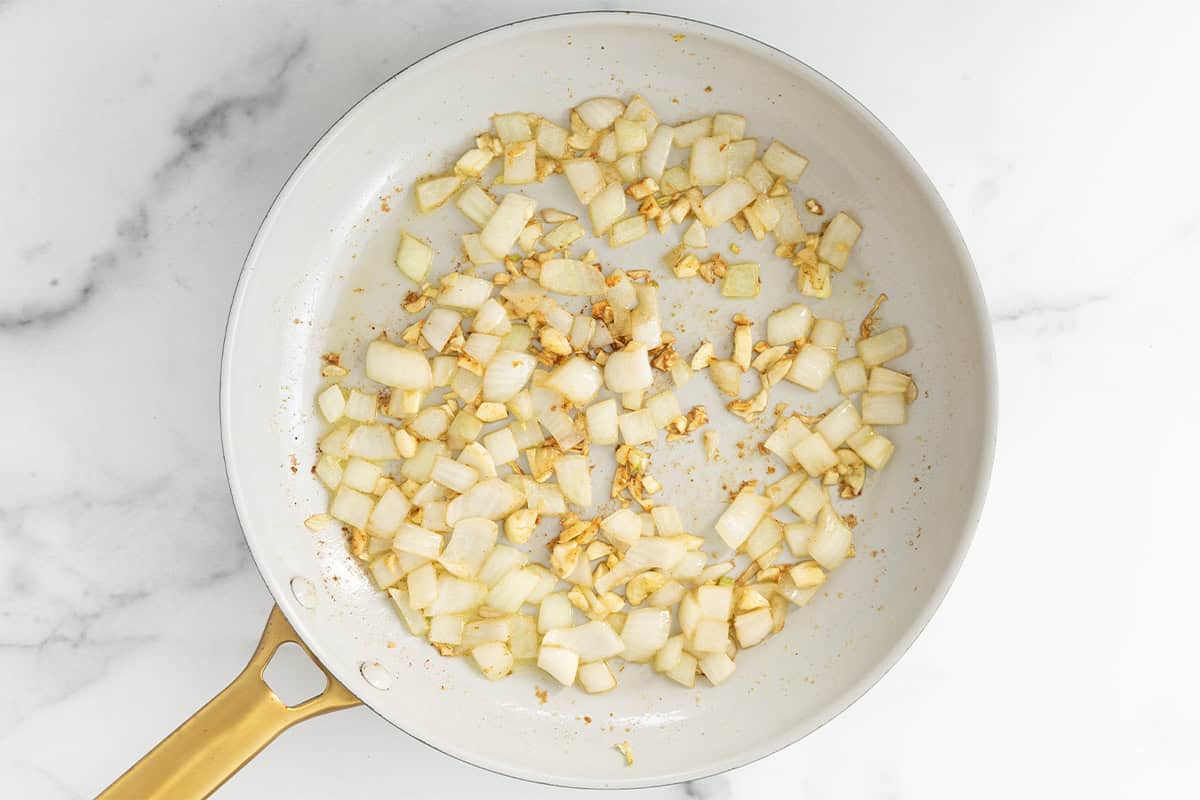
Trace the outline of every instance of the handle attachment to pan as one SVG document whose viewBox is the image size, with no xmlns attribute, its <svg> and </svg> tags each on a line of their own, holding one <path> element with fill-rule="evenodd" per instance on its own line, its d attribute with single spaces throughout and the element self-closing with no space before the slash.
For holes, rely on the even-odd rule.
<svg viewBox="0 0 1200 800">
<path fill-rule="evenodd" d="M 168 736 L 98 796 L 97 800 L 198 800 L 210 795 L 286 729 L 311 717 L 360 704 L 360 700 L 346 688 L 313 656 L 278 607 L 274 605 L 257 648 L 245 669 L 220 693 Z M 288 642 L 297 643 L 327 678 L 323 692 L 294 707 L 285 706 L 263 679 L 263 673 L 279 646 Z"/>
</svg>

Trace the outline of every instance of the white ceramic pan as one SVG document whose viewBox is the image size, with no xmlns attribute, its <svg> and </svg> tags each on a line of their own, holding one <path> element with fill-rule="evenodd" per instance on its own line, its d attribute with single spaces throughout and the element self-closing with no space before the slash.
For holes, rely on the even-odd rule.
<svg viewBox="0 0 1200 800">
<path fill-rule="evenodd" d="M 457 43 L 416 63 L 375 90 L 334 125 L 297 168 L 271 208 L 246 261 L 229 319 L 221 386 L 223 438 L 231 490 L 247 541 L 279 609 L 248 672 L 107 791 L 106 797 L 203 797 L 293 721 L 360 701 L 409 734 L 470 764 L 520 778 L 575 787 L 640 787 L 698 778 L 751 762 L 807 735 L 858 699 L 901 656 L 936 610 L 966 552 L 985 494 L 995 432 L 995 363 L 985 307 L 970 259 L 947 211 L 916 163 L 881 123 L 834 84 L 788 55 L 732 32 L 677 18 L 631 13 L 587 13 L 540 18 L 498 28 Z M 889 294 L 883 318 L 908 325 L 914 347 L 901 363 L 923 390 L 907 426 L 894 430 L 898 454 L 860 499 L 845 507 L 862 521 L 856 532 L 858 556 L 831 576 L 829 591 L 791 614 L 782 634 L 739 656 L 736 675 L 720 688 L 683 689 L 638 666 L 623 671 L 618 690 L 597 697 L 561 688 L 532 667 L 490 684 L 466 660 L 440 658 L 425 642 L 414 639 L 348 553 L 339 530 L 313 534 L 301 522 L 327 505 L 326 493 L 309 471 L 322 427 L 314 415 L 321 354 L 335 349 L 361 363 L 363 341 L 406 324 L 398 302 L 409 288 L 390 263 L 401 228 L 415 229 L 438 247 L 437 273 L 449 270 L 467 222 L 452 208 L 418 220 L 404 187 L 453 161 L 495 112 L 522 110 L 565 119 L 567 108 L 590 96 L 644 94 L 667 123 L 728 109 L 749 117 L 749 135 L 782 139 L 811 159 L 796 196 L 855 211 L 866 230 L 831 299 L 815 303 L 818 315 L 838 317 L 854 330 L 879 290 Z M 712 422 L 722 431 L 723 463 L 706 466 L 698 441 L 657 450 L 655 475 L 666 474 L 667 497 L 691 513 L 696 533 L 710 531 L 726 493 L 720 487 L 762 474 L 765 458 L 736 458 L 739 438 L 752 450 L 764 434 L 720 412 Z M 678 329 L 685 354 L 701 337 L 726 341 L 733 310 L 761 319 L 780 304 L 798 301 L 792 270 L 763 249 L 764 293 L 735 307 L 704 283 L 663 279 L 669 326 Z M 328 693 L 295 710 L 285 709 L 257 677 L 276 644 L 297 634 L 331 677 Z M 655 267 L 678 233 L 600 255 L 607 265 Z M 697 379 L 680 391 L 682 404 L 724 405 Z M 538 194 L 546 203 L 574 207 L 564 188 Z M 828 406 L 782 392 L 777 398 L 814 411 Z M 628 768 L 613 746 L 631 742 L 636 762 Z"/>
</svg>

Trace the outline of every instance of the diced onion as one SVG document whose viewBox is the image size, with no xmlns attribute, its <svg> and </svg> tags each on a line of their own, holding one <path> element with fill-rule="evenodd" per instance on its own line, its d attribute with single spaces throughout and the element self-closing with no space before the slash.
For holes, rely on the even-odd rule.
<svg viewBox="0 0 1200 800">
<path fill-rule="evenodd" d="M 703 210 L 705 215 L 710 218 L 713 225 L 719 225 L 729 220 L 747 206 L 754 201 L 757 193 L 753 186 L 743 177 L 739 176 L 724 182 L 703 200 Z"/>
<path fill-rule="evenodd" d="M 726 151 L 729 143 L 728 135 L 701 137 L 694 142 L 689 160 L 689 180 L 693 186 L 719 186 L 725 182 L 728 175 L 728 159 Z"/>
<path fill-rule="evenodd" d="M 580 660 L 586 663 L 604 659 L 623 654 L 625 646 L 621 638 L 604 622 L 594 620 L 572 628 L 556 628 L 547 632 L 543 639 L 543 647 L 548 646 L 563 647 L 577 654 Z"/>
<path fill-rule="evenodd" d="M 605 294 L 606 286 L 603 273 L 596 267 L 578 260 L 568 259 L 550 259 L 542 265 L 539 282 L 545 289 L 569 296 L 599 296 Z"/>
<path fill-rule="evenodd" d="M 907 406 L 903 394 L 888 393 L 884 394 L 867 391 L 862 396 L 862 422 L 869 425 L 899 425 L 904 424 L 907 418 Z"/>
<path fill-rule="evenodd" d="M 575 110 L 588 128 L 599 131 L 609 127 L 625 112 L 625 105 L 619 99 L 608 97 L 591 98 L 577 106 Z"/>
<path fill-rule="evenodd" d="M 862 420 L 852 401 L 846 400 L 826 414 L 824 418 L 815 426 L 815 431 L 820 434 L 832 448 L 837 448 L 862 427 Z"/>
<path fill-rule="evenodd" d="M 578 670 L 580 659 L 578 654 L 565 648 L 550 646 L 543 643 L 538 652 L 537 666 L 565 686 L 573 685 Z"/>
<path fill-rule="evenodd" d="M 807 166 L 808 160 L 777 140 L 775 140 L 768 146 L 761 159 L 763 164 L 772 174 L 782 177 L 788 181 L 793 182 L 798 181 Z"/>
<path fill-rule="evenodd" d="M 725 510 L 716 522 L 715 528 L 719 536 L 730 548 L 738 549 L 770 508 L 770 499 L 748 490 L 743 490 Z"/>
<path fill-rule="evenodd" d="M 626 207 L 626 196 L 620 183 L 614 182 L 608 184 L 594 196 L 588 204 L 589 217 L 592 225 L 594 235 L 601 236 L 607 233 L 613 225 L 625 215 Z"/>
<path fill-rule="evenodd" d="M 536 209 L 536 201 L 522 195 L 510 193 L 505 196 L 480 233 L 482 245 L 499 258 L 506 256 Z"/>
<path fill-rule="evenodd" d="M 860 339 L 856 345 L 858 354 L 868 368 L 877 366 L 905 354 L 909 348 L 908 337 L 906 327 L 898 326 L 871 337 Z"/>
<path fill-rule="evenodd" d="M 862 226 L 845 212 L 839 212 L 830 221 L 823 230 L 817 252 L 818 258 L 822 261 L 828 263 L 835 269 L 840 271 L 845 267 L 851 250 L 861 234 Z"/>
</svg>

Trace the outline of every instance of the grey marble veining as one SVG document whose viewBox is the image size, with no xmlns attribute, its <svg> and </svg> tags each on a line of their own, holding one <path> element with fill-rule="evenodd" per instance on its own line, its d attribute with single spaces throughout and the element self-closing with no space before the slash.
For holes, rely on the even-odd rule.
<svg viewBox="0 0 1200 800">
<path fill-rule="evenodd" d="M 1197 382 L 1187 358 L 1200 279 L 1200 222 L 1192 188 L 1200 171 L 1200 113 L 1190 101 L 1200 56 L 1191 41 L 1200 11 L 1164 0 L 1137 6 L 1017 3 L 975 6 L 928 0 L 905 4 L 761 4 L 754 9 L 709 2 L 647 5 L 742 30 L 799 56 L 849 89 L 893 129 L 928 171 L 962 227 L 990 303 L 1001 369 L 1001 434 L 988 512 L 959 581 L 913 650 L 867 697 L 802 743 L 725 776 L 620 797 L 725 799 L 772 796 L 894 798 L 1051 796 L 1180 796 L 1200 782 L 1199 646 L 1190 631 L 1191 586 L 1200 551 L 1186 485 L 1200 441 Z M 5 796 L 57 799 L 91 796 L 226 683 L 246 661 L 270 605 L 233 516 L 219 451 L 216 391 L 221 335 L 240 264 L 269 202 L 308 148 L 353 101 L 426 51 L 505 21 L 573 7 L 531 0 L 502 4 L 360 0 L 332 3 L 36 3 L 0 0 L 0 91 L 10 112 L 0 132 L 0 364 L 7 368 L 0 417 L 8 422 L 0 462 L 0 780 Z M 506 780 L 441 756 L 359 708 L 292 729 L 222 790 L 220 798 L 377 796 L 382 790 L 420 797 L 598 797 Z"/>
</svg>

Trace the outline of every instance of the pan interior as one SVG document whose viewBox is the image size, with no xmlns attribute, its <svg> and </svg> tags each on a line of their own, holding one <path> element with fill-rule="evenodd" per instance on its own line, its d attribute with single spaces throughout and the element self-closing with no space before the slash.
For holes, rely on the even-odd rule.
<svg viewBox="0 0 1200 800">
<path fill-rule="evenodd" d="M 677 19 L 634 14 L 587 14 L 539 19 L 491 31 L 433 55 L 386 83 L 347 114 L 312 151 L 279 196 L 252 249 L 231 315 L 222 387 L 223 429 L 231 487 L 248 542 L 273 594 L 304 639 L 335 675 L 379 713 L 414 736 L 477 765 L 523 778 L 579 786 L 640 786 L 693 778 L 748 762 L 800 738 L 846 707 L 891 665 L 928 619 L 952 578 L 973 530 L 991 457 L 993 356 L 976 279 L 957 232 L 923 174 L 883 127 L 828 81 L 787 56 L 729 32 Z M 347 554 L 340 530 L 308 531 L 301 522 L 327 506 L 326 492 L 309 472 L 321 428 L 313 413 L 322 353 L 339 350 L 349 363 L 360 363 L 365 340 L 408 324 L 399 302 L 411 288 L 390 263 L 401 229 L 429 238 L 436 246 L 435 277 L 457 261 L 459 236 L 474 227 L 453 208 L 419 218 L 406 191 L 422 175 L 446 169 L 495 113 L 521 109 L 565 122 L 567 108 L 590 96 L 642 93 L 668 124 L 727 109 L 749 117 L 749 135 L 783 140 L 811 159 L 795 197 L 854 211 L 866 230 L 831 299 L 812 303 L 818 316 L 838 318 L 853 331 L 878 292 L 887 291 L 886 324 L 907 324 L 915 348 L 900 364 L 916 375 L 922 392 L 907 426 L 893 431 L 898 453 L 885 472 L 871 479 L 864 497 L 842 508 L 858 516 L 857 557 L 841 568 L 809 607 L 791 612 L 785 632 L 739 655 L 737 674 L 721 688 L 684 689 L 634 664 L 618 673 L 619 690 L 597 697 L 558 688 L 548 676 L 526 667 L 504 682 L 488 683 L 465 661 L 445 659 L 413 637 Z M 755 451 L 771 418 L 750 428 L 723 412 L 713 414 L 724 460 L 707 465 L 699 438 L 657 448 L 651 471 L 666 483 L 665 500 L 686 510 L 696 533 L 707 534 L 729 492 L 745 480 L 765 477 L 766 460 Z M 677 331 L 684 354 L 704 337 L 727 349 L 733 312 L 762 320 L 778 306 L 798 301 L 793 268 L 745 238 L 739 259 L 761 261 L 765 291 L 753 301 L 725 301 L 712 285 L 661 277 L 666 326 Z M 680 234 L 675 231 L 614 251 L 596 245 L 607 268 L 656 268 Z M 545 205 L 579 211 L 561 180 L 529 191 Z M 682 405 L 724 405 L 702 377 L 678 391 Z M 771 398 L 811 412 L 831 405 L 832 392 L 816 400 L 782 389 Z M 380 662 L 394 678 L 385 691 L 362 679 L 363 662 Z M 316 607 L 299 604 L 289 586 L 297 575 L 316 585 Z M 636 763 L 627 769 L 612 745 L 629 740 Z M 730 261 L 729 230 L 711 236 Z"/>
</svg>

